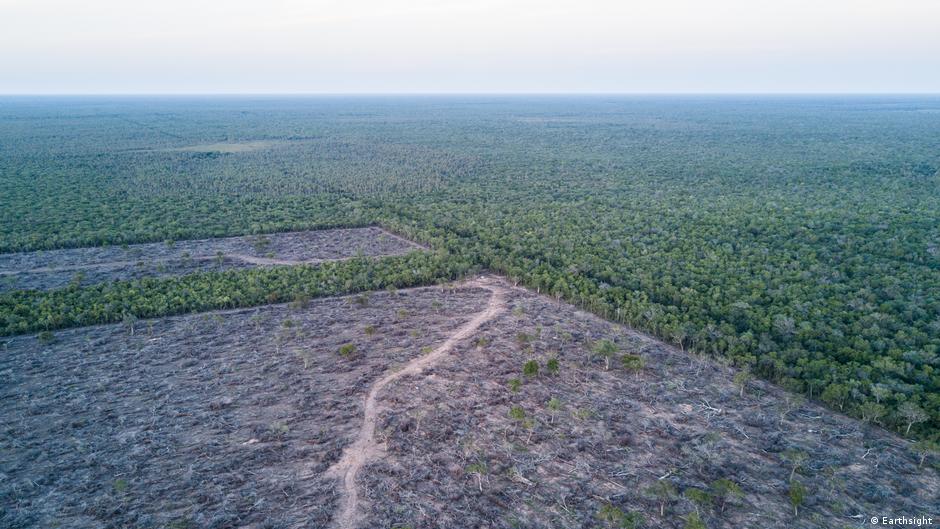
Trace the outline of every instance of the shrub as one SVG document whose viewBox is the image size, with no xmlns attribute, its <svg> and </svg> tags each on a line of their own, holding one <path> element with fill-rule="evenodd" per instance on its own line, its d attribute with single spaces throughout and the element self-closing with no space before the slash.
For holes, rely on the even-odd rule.
<svg viewBox="0 0 940 529">
<path fill-rule="evenodd" d="M 523 373 L 525 376 L 532 377 L 537 376 L 539 371 L 539 366 L 537 360 L 530 360 L 525 362 L 523 366 Z"/>
<path fill-rule="evenodd" d="M 739 485 L 733 481 L 729 479 L 722 478 L 714 481 L 710 486 L 711 493 L 718 504 L 722 513 L 725 511 L 726 505 L 730 502 L 743 497 L 743 492 Z"/>
<path fill-rule="evenodd" d="M 560 361 L 556 358 L 550 358 L 546 364 L 546 369 L 550 374 L 557 375 L 560 370 Z"/>
<path fill-rule="evenodd" d="M 341 346 L 338 351 L 340 356 L 347 358 L 353 355 L 356 351 L 356 347 L 353 343 L 348 343 Z"/>
<path fill-rule="evenodd" d="M 640 372 L 645 366 L 645 360 L 640 356 L 633 354 L 624 354 L 621 358 L 621 363 L 626 370 L 631 371 L 638 377 Z"/>
</svg>

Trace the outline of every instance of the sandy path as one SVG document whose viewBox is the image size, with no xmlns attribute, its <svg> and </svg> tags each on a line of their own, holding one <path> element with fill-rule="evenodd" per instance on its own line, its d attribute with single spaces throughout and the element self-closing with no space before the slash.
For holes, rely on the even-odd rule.
<svg viewBox="0 0 940 529">
<path fill-rule="evenodd" d="M 505 290 L 495 281 L 482 278 L 465 283 L 462 287 L 481 287 L 492 292 L 486 308 L 461 327 L 442 344 L 428 354 L 419 357 L 406 364 L 404 368 L 386 375 L 374 383 L 365 400 L 363 422 L 356 440 L 345 450 L 341 459 L 327 471 L 327 475 L 342 479 L 341 490 L 343 497 L 340 508 L 333 521 L 333 526 L 339 529 L 354 529 L 359 518 L 356 476 L 361 467 L 371 459 L 380 455 L 384 449 L 374 438 L 375 426 L 380 409 L 377 402 L 379 393 L 387 386 L 402 377 L 419 373 L 426 367 L 434 363 L 447 353 L 459 342 L 471 336 L 485 323 L 491 320 L 506 309 Z"/>
</svg>

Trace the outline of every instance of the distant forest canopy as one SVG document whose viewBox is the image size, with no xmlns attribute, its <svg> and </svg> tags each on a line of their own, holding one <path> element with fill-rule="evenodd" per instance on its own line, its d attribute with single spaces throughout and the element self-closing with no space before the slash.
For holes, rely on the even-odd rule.
<svg viewBox="0 0 940 529">
<path fill-rule="evenodd" d="M 923 438 L 940 439 L 940 98 L 934 97 L 596 97 L 46 98 L 0 98 L 0 251 L 9 252 L 379 224 L 431 245 L 437 254 L 339 263 L 299 270 L 248 270 L 40 292 L 0 294 L 0 330 L 7 334 L 309 296 L 433 282 L 491 268 L 530 287 L 656 335 L 687 350 L 711 354 L 857 417 Z"/>
</svg>

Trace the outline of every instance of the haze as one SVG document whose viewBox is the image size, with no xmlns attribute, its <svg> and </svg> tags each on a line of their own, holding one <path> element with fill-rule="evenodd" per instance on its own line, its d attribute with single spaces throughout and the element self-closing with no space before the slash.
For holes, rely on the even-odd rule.
<svg viewBox="0 0 940 529">
<path fill-rule="evenodd" d="M 276 0 L 268 2 L 175 0 L 145 2 L 38 0 L 0 0 L 0 94 L 102 93 L 491 93 L 594 92 L 655 93 L 768 92 L 852 93 L 940 91 L 940 2 L 929 0 L 872 1 L 856 0 L 756 2 L 752 0 L 662 0 L 646 2 L 566 0 L 559 1 L 369 0 L 323 1 Z"/>
</svg>

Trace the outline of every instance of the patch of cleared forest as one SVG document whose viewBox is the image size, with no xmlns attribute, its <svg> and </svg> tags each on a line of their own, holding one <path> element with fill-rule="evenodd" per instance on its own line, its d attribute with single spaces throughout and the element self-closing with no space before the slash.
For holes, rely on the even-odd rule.
<svg viewBox="0 0 940 529">
<path fill-rule="evenodd" d="M 396 255 L 422 249 L 418 245 L 376 227 L 279 233 L 214 239 L 178 241 L 117 246 L 78 248 L 10 254 L 0 254 L 0 290 L 42 290 L 117 281 L 259 266 L 313 264 L 362 256 L 370 257 Z"/>
<path fill-rule="evenodd" d="M 516 288 L 496 277 L 450 287 L 429 287 L 63 331 L 10 338 L 0 359 L 2 409 L 0 519 L 12 527 L 55 526 L 110 527 L 116 523 L 145 527 L 470 527 L 855 527 L 880 514 L 935 515 L 940 492 L 936 455 L 874 426 L 835 413 L 705 357 L 680 350 L 547 297 Z M 358 446 L 369 452 L 354 480 L 334 469 Z M 374 407 L 374 431 L 364 427 L 370 398 Z"/>
</svg>

